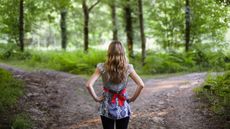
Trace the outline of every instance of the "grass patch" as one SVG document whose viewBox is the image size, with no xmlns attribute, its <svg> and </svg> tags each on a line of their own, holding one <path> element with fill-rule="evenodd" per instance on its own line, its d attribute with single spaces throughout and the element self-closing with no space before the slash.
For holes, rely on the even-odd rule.
<svg viewBox="0 0 230 129">
<path fill-rule="evenodd" d="M 17 106 L 19 98 L 23 95 L 23 89 L 24 91 L 23 82 L 18 80 L 14 78 L 13 77 L 11 73 L 7 71 L 0 68 L 0 129 L 2 125 L 4 127 L 2 128 L 7 128 L 11 127 L 14 129 L 26 129 L 30 128 L 29 124 L 30 122 L 28 117 L 24 117 L 26 116 L 21 114 L 19 115 L 17 114 L 18 112 Z"/>
</svg>

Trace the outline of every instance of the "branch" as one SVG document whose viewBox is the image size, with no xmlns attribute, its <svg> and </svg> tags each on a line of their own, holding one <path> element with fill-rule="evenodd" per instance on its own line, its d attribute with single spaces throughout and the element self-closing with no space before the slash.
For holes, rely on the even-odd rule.
<svg viewBox="0 0 230 129">
<path fill-rule="evenodd" d="M 90 12 L 100 1 L 101 0 L 97 0 L 88 10 Z"/>
</svg>

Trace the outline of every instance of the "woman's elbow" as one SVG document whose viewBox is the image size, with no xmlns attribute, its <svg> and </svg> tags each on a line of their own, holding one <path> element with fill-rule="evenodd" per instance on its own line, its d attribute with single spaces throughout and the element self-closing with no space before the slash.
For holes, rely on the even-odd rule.
<svg viewBox="0 0 230 129">
<path fill-rule="evenodd" d="M 144 84 L 140 84 L 139 86 L 142 90 L 145 86 Z"/>
<path fill-rule="evenodd" d="M 88 83 L 86 83 L 85 86 L 88 90 L 90 88 L 90 84 Z"/>
</svg>

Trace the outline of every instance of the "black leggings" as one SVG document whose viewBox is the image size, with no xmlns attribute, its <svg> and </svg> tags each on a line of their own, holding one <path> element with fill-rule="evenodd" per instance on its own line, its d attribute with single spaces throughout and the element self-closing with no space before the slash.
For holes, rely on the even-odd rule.
<svg viewBox="0 0 230 129">
<path fill-rule="evenodd" d="M 115 120 L 108 118 L 104 116 L 101 116 L 102 126 L 103 124 L 103 129 L 114 129 L 114 121 L 116 124 L 116 129 L 127 129 L 128 128 L 129 118 L 130 117 L 126 117 L 121 119 Z"/>
</svg>

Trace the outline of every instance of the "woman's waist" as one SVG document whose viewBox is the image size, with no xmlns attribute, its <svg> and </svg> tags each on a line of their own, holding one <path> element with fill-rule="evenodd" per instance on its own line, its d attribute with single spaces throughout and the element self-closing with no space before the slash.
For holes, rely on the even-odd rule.
<svg viewBox="0 0 230 129">
<path fill-rule="evenodd" d="M 104 90 L 104 93 L 106 93 L 112 98 L 110 99 L 112 103 L 116 103 L 118 100 L 119 105 L 122 106 L 124 105 L 124 101 L 128 100 L 127 99 L 126 88 L 121 89 L 123 90 L 118 91 L 114 91 L 107 88 L 102 89 Z"/>
</svg>

